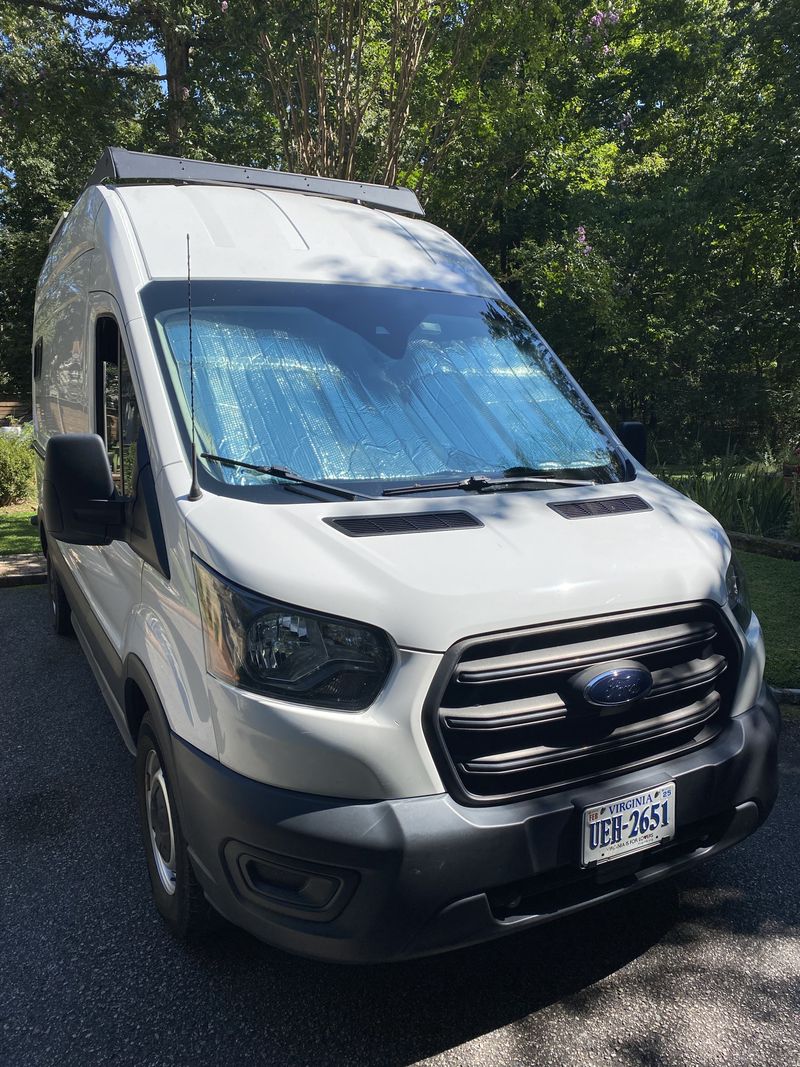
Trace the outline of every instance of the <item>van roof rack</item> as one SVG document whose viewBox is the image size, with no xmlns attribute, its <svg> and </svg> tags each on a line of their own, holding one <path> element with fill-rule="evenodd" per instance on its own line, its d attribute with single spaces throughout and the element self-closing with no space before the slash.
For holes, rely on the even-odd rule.
<svg viewBox="0 0 800 1067">
<path fill-rule="evenodd" d="M 87 183 L 87 188 L 105 182 L 153 182 L 232 185 L 288 190 L 353 202 L 421 218 L 425 214 L 416 195 L 411 189 L 278 171 L 131 151 L 116 147 L 109 147 L 104 150 Z"/>
</svg>

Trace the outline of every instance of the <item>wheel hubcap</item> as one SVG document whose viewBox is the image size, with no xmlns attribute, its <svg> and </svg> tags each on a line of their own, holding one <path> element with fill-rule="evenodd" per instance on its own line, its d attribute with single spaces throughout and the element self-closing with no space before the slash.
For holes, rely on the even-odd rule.
<svg viewBox="0 0 800 1067">
<path fill-rule="evenodd" d="M 169 797 L 164 776 L 156 750 L 150 750 L 147 757 L 145 769 L 145 799 L 151 848 L 156 869 L 161 883 L 166 892 L 171 895 L 175 892 L 176 882 L 175 837 Z"/>
</svg>

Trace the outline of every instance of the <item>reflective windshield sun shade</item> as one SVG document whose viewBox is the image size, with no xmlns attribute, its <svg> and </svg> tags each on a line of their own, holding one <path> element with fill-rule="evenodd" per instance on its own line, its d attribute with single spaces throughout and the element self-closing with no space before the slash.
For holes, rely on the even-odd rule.
<svg viewBox="0 0 800 1067">
<path fill-rule="evenodd" d="M 199 450 L 262 465 L 283 464 L 309 479 L 342 481 L 395 481 L 474 472 L 504 472 L 518 468 L 546 471 L 594 470 L 613 480 L 616 462 L 612 444 L 550 351 L 514 308 L 481 298 L 411 290 L 316 284 L 202 282 L 194 288 L 193 353 Z M 188 414 L 189 376 L 188 323 L 186 307 L 163 305 L 155 314 L 156 330 L 184 417 Z M 234 484 L 256 484 L 265 480 L 252 472 L 215 466 L 214 476 Z"/>
</svg>

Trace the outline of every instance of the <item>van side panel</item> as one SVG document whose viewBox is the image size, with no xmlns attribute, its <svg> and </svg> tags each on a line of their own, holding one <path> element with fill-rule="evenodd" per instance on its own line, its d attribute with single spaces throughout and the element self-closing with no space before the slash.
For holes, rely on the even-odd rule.
<svg viewBox="0 0 800 1067">
<path fill-rule="evenodd" d="M 220 758 L 214 710 L 210 705 L 206 682 L 205 652 L 198 613 L 194 574 L 184 518 L 174 501 L 184 492 L 185 468 L 181 463 L 167 466 L 156 476 L 156 486 L 170 562 L 170 580 L 165 579 L 156 569 L 145 563 L 143 568 L 141 601 L 128 636 L 130 651 L 142 661 L 158 694 L 172 731 L 195 747 L 215 758 Z"/>
<path fill-rule="evenodd" d="M 40 306 L 35 335 L 43 340 L 41 375 L 33 385 L 35 437 L 40 447 L 44 449 L 50 436 L 60 433 L 90 431 L 93 415 L 93 393 L 91 381 L 90 354 L 86 339 L 87 292 L 91 269 L 92 252 L 86 252 L 53 276 Z"/>
<path fill-rule="evenodd" d="M 113 294 L 121 313 L 121 323 L 127 336 L 128 358 L 140 405 L 140 411 L 146 432 L 153 472 L 157 474 L 162 466 L 176 462 L 186 463 L 186 491 L 191 481 L 184 448 L 175 423 L 175 417 L 168 399 L 148 327 L 143 317 L 138 295 L 140 287 L 150 281 L 142 262 L 139 245 L 129 219 L 115 190 L 104 190 L 106 200 L 97 217 L 96 230 L 97 248 L 95 252 L 92 289 Z M 161 501 L 161 507 L 174 507 L 174 500 Z"/>
<path fill-rule="evenodd" d="M 86 300 L 91 281 L 95 216 L 103 201 L 103 194 L 97 189 L 89 189 L 81 196 L 61 226 L 51 245 L 38 281 L 34 319 L 34 344 L 40 336 L 43 341 L 41 375 L 32 385 L 36 443 L 44 450 L 49 435 L 64 432 L 84 432 L 89 429 L 93 406 L 88 347 L 86 341 Z"/>
<path fill-rule="evenodd" d="M 84 192 L 73 207 L 53 238 L 37 282 L 36 313 L 38 317 L 40 301 L 56 283 L 58 276 L 66 270 L 73 261 L 95 247 L 94 226 L 97 213 L 103 202 L 103 193 L 96 187 Z"/>
<path fill-rule="evenodd" d="M 149 280 L 134 229 L 115 189 L 102 189 L 104 202 L 97 216 L 91 300 L 99 307 L 105 293 L 114 295 L 105 299 L 114 308 L 123 336 L 151 462 L 160 519 L 169 558 L 169 579 L 145 561 L 140 568 L 141 585 L 135 598 L 128 598 L 129 611 L 126 625 L 118 634 L 123 673 L 133 658 L 141 664 L 158 697 L 172 731 L 204 753 L 218 759 L 217 741 L 205 681 L 205 662 L 201 630 L 187 606 L 197 602 L 184 518 L 177 502 L 189 489 L 190 471 L 138 296 L 139 289 Z"/>
</svg>

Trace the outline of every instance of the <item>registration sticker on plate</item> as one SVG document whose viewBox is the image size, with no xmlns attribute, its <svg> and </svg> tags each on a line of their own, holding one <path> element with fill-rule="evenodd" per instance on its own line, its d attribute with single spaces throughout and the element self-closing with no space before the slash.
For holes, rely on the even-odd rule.
<svg viewBox="0 0 800 1067">
<path fill-rule="evenodd" d="M 675 835 L 675 782 L 668 782 L 655 787 L 587 808 L 583 813 L 582 865 L 586 866 L 610 861 L 653 846 Z"/>
</svg>

